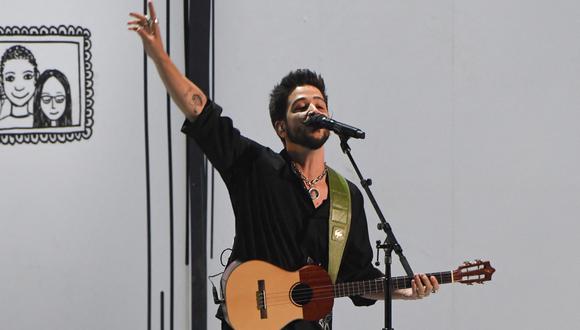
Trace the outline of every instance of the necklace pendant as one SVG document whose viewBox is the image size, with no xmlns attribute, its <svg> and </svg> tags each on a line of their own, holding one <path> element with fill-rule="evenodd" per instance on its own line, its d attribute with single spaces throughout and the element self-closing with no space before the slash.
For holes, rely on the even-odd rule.
<svg viewBox="0 0 580 330">
<path fill-rule="evenodd" d="M 318 190 L 314 187 L 313 187 L 309 189 L 308 188 L 308 192 L 312 200 L 317 200 L 319 198 L 320 194 Z"/>
</svg>

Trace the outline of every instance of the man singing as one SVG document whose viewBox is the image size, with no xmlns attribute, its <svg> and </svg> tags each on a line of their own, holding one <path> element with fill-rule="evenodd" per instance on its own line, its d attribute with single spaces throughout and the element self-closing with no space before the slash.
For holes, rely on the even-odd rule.
<svg viewBox="0 0 580 330">
<path fill-rule="evenodd" d="M 149 17 L 136 13 L 129 14 L 134 18 L 128 26 L 141 37 L 146 53 L 153 60 L 169 94 L 186 117 L 182 131 L 196 141 L 223 179 L 229 191 L 235 216 L 235 239 L 230 261 L 262 260 L 287 270 L 296 270 L 307 264 L 318 264 L 327 270 L 335 251 L 328 247 L 333 238 L 329 233 L 333 203 L 332 176 L 342 180 L 341 176 L 326 165 L 324 144 L 329 136 L 329 130 L 307 127 L 303 122 L 312 115 L 328 115 L 327 97 L 323 78 L 312 71 L 303 69 L 290 72 L 271 91 L 269 109 L 272 126 L 284 145 L 280 154 L 245 137 L 234 127 L 230 118 L 222 116 L 222 108 L 210 100 L 196 85 L 181 74 L 164 50 L 160 31 L 153 4 L 149 2 Z M 336 283 L 375 279 L 383 274 L 372 265 L 373 254 L 369 239 L 362 194 L 352 182 L 342 181 L 350 201 L 347 210 L 350 223 L 338 263 L 333 265 Z M 412 288 L 393 291 L 393 299 L 420 299 L 439 290 L 439 284 L 435 278 L 417 274 L 412 281 Z M 316 321 L 295 320 L 283 329 L 331 329 L 331 319 L 329 315 Z M 377 299 L 382 299 L 382 294 L 350 297 L 355 305 L 364 306 L 374 304 Z M 224 320 L 221 329 L 232 329 Z M 223 314 L 220 310 L 217 316 L 223 320 Z M 338 232 L 337 240 L 343 240 Z"/>
</svg>

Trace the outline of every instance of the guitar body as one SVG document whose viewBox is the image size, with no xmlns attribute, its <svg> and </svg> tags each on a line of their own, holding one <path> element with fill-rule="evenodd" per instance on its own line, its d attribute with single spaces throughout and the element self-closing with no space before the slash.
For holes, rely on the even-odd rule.
<svg viewBox="0 0 580 330">
<path fill-rule="evenodd" d="M 224 293 L 226 318 L 227 322 L 236 330 L 255 329 L 280 329 L 295 319 L 314 320 L 321 319 L 332 310 L 334 299 L 333 287 L 330 278 L 325 270 L 319 266 L 311 265 L 306 266 L 294 272 L 289 272 L 263 261 L 254 260 L 242 263 L 232 263 L 224 273 L 225 289 Z"/>
</svg>

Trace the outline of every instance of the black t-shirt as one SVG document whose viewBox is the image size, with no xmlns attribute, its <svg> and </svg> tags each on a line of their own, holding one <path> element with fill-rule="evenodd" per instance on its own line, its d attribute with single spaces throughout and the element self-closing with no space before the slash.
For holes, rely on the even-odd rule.
<svg viewBox="0 0 580 330">
<path fill-rule="evenodd" d="M 193 122 L 186 120 L 181 130 L 195 140 L 224 180 L 229 192 L 235 218 L 235 236 L 230 262 L 234 260 L 243 261 L 255 259 L 263 260 L 287 270 L 294 271 L 310 262 L 322 265 L 326 270 L 328 263 L 328 229 L 329 203 L 327 199 L 320 207 L 315 208 L 308 193 L 303 186 L 301 180 L 291 169 L 290 160 L 285 151 L 278 153 L 245 137 L 234 127 L 231 119 L 221 115 L 222 108 L 209 100 L 201 115 Z M 382 272 L 372 266 L 373 252 L 369 242 L 368 231 L 361 193 L 355 185 L 348 181 L 352 203 L 352 217 L 350 230 L 336 282 L 347 282 L 373 279 L 382 276 Z M 298 321 L 291 324 L 283 329 L 319 329 L 317 322 Z M 350 297 L 355 305 L 371 305 L 376 301 L 358 297 Z"/>
</svg>

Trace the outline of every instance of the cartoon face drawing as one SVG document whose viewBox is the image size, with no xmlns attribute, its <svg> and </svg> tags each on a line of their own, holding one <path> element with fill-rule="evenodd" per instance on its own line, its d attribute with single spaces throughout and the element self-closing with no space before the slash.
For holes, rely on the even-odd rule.
<svg viewBox="0 0 580 330">
<path fill-rule="evenodd" d="M 47 79 L 41 91 L 40 100 L 41 100 L 40 104 L 42 112 L 51 120 L 56 121 L 64 114 L 66 106 L 66 99 L 65 88 L 57 78 L 51 77 Z"/>
<path fill-rule="evenodd" d="M 27 59 L 10 59 L 5 62 L 3 66 L 2 77 L 3 75 L 3 87 L 5 96 L 13 105 L 21 107 L 27 104 L 31 100 L 34 95 L 36 81 L 35 68 Z"/>
<path fill-rule="evenodd" d="M 72 125 L 71 92 L 70 85 L 65 75 L 60 70 L 51 69 L 44 72 L 38 77 L 33 105 L 34 105 L 34 127 L 38 128 L 47 127 L 63 127 Z"/>
</svg>

